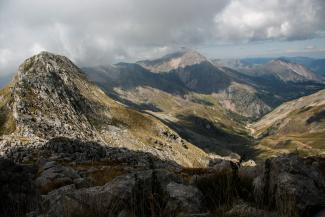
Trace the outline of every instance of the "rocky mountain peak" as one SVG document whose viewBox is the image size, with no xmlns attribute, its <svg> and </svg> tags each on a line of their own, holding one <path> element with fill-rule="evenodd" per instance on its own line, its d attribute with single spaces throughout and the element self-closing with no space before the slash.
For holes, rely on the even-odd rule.
<svg viewBox="0 0 325 217">
<path fill-rule="evenodd" d="M 20 66 L 15 81 L 13 92 L 14 102 L 13 109 L 18 128 L 18 133 L 22 136 L 35 136 L 45 138 L 51 138 L 57 136 L 74 136 L 78 138 L 88 138 L 96 140 L 96 137 L 92 127 L 83 114 L 91 112 L 91 108 L 82 94 L 84 88 L 87 88 L 85 77 L 81 72 L 68 58 L 47 52 L 43 52 L 27 59 Z"/>
<path fill-rule="evenodd" d="M 67 73 L 77 74 L 80 75 L 82 74 L 78 68 L 78 67 L 73 64 L 69 59 L 64 56 L 54 54 L 49 52 L 44 51 L 27 59 L 21 64 L 18 71 L 18 75 L 25 76 L 29 75 L 30 74 L 37 75 L 39 76 L 47 74 L 54 73 L 58 75 L 63 75 Z"/>
<path fill-rule="evenodd" d="M 260 68 L 264 70 L 264 72 L 275 75 L 284 81 L 291 81 L 295 82 L 308 81 L 322 82 L 323 79 L 315 74 L 315 73 L 306 68 L 302 65 L 295 63 L 293 63 L 289 61 L 282 58 L 280 58 L 271 61 L 259 67 Z"/>
<path fill-rule="evenodd" d="M 184 68 L 188 66 L 199 64 L 203 62 L 208 62 L 207 58 L 203 56 L 203 55 L 196 51 L 191 49 L 182 49 L 182 50 L 169 54 L 166 55 L 160 58 L 153 60 L 151 60 L 141 61 L 137 63 L 150 71 L 159 73 L 162 72 L 168 72 L 174 70 L 178 68 Z"/>
<path fill-rule="evenodd" d="M 180 58 L 184 62 L 190 62 L 190 60 L 193 64 L 195 62 L 199 63 L 205 61 L 207 61 L 207 58 L 200 53 L 195 50 L 191 49 L 184 49 L 180 51 L 170 55 L 165 56 L 168 60 L 168 56 L 170 59 Z"/>
</svg>

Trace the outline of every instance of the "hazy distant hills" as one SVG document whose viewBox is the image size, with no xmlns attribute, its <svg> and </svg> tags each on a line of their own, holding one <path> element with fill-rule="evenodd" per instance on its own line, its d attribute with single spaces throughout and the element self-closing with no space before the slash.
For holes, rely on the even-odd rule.
<svg viewBox="0 0 325 217">
<path fill-rule="evenodd" d="M 313 72 L 319 76 L 325 76 L 325 59 L 317 59 L 306 57 L 284 57 L 276 58 L 266 57 L 264 58 L 254 58 L 232 59 L 216 59 L 210 60 L 215 64 L 220 66 L 224 66 L 236 69 L 245 69 L 255 67 L 255 66 L 265 64 L 272 61 L 277 59 L 285 61 L 302 65 Z"/>
<path fill-rule="evenodd" d="M 253 67 L 249 70 L 242 70 L 241 72 L 247 73 L 249 75 L 256 77 L 273 77 L 273 79 L 276 79 L 286 83 L 288 82 L 299 83 L 310 81 L 313 82 L 322 82 L 323 78 L 322 77 L 317 75 L 313 72 L 309 70 L 305 67 L 299 64 L 290 62 L 283 59 L 278 59 L 270 61 L 264 64 L 257 65 Z"/>
<path fill-rule="evenodd" d="M 324 88 L 324 77 L 317 74 L 300 64 L 295 63 L 283 58 L 271 60 L 267 58 L 263 59 L 247 59 L 247 61 L 243 60 L 229 60 L 225 61 L 215 60 L 211 61 L 218 67 L 225 65 L 233 68 L 233 76 L 242 82 L 247 83 L 253 86 L 261 93 L 265 92 L 270 94 L 269 97 L 264 99 L 269 101 L 269 105 L 273 107 L 278 105 L 286 101 L 310 94 L 316 91 Z M 301 60 L 307 60 L 305 58 L 298 58 Z"/>
</svg>

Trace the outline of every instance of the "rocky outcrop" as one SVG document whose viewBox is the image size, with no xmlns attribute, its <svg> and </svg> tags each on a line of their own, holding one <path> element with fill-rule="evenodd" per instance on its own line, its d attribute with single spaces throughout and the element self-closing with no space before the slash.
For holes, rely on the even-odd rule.
<svg viewBox="0 0 325 217">
<path fill-rule="evenodd" d="M 263 100 L 258 92 L 255 88 L 248 85 L 232 82 L 231 85 L 220 94 L 219 93 L 220 102 L 222 106 L 233 112 L 249 118 L 255 119 L 260 117 L 272 110 L 272 108 L 265 102 Z"/>
<path fill-rule="evenodd" d="M 177 212 L 177 210 L 180 210 L 178 216 L 185 216 L 191 214 L 198 214 L 203 213 L 208 211 L 203 207 L 202 202 L 203 204 L 203 196 L 201 192 L 196 187 L 192 186 L 186 186 L 186 185 L 173 182 L 171 182 L 166 186 L 167 194 L 169 198 L 164 211 L 168 217 L 169 215 Z"/>
<path fill-rule="evenodd" d="M 66 213 L 66 216 L 71 216 L 90 213 L 99 216 L 152 216 L 160 212 L 162 216 L 186 216 L 198 214 L 202 212 L 207 212 L 202 203 L 202 195 L 198 189 L 192 186 L 186 186 L 179 183 L 180 179 L 171 173 L 163 170 L 150 170 L 117 177 L 112 181 L 103 186 L 76 190 L 74 186 L 69 185 L 56 190 L 43 197 L 42 210 L 43 215 L 48 216 L 62 216 L 62 213 Z"/>
<path fill-rule="evenodd" d="M 265 163 L 264 173 L 260 176 L 256 178 L 254 182 L 255 186 L 255 192 L 256 200 L 262 207 L 265 206 L 272 210 L 276 210 L 283 216 L 312 216 L 325 207 L 325 178 L 321 173 L 317 159 L 305 160 L 296 156 L 284 156 L 267 160 Z"/>
<path fill-rule="evenodd" d="M 147 166 L 140 166 L 127 160 L 127 154 L 124 158 L 118 157 L 113 161 L 86 161 L 82 162 L 52 161 L 41 160 L 34 168 L 18 165 L 6 160 L 0 161 L 0 178 L 1 186 L 0 191 L 2 198 L 7 198 L 6 203 L 0 205 L 1 210 L 9 216 L 23 216 L 27 212 L 29 216 L 47 217 L 68 216 L 115 216 L 124 217 L 174 216 L 178 217 L 199 216 L 209 217 L 214 215 L 256 217 L 260 216 L 275 217 L 298 217 L 321 216 L 325 206 L 325 196 L 324 160 L 317 158 L 301 158 L 297 156 L 283 156 L 267 160 L 263 168 L 252 164 L 244 165 L 238 162 L 221 159 L 215 159 L 210 168 L 191 168 L 167 167 L 162 164 L 156 164 L 154 157 L 146 162 Z M 17 207 L 21 213 L 14 212 L 10 207 Z"/>
<path fill-rule="evenodd" d="M 50 161 L 48 162 L 44 160 L 40 163 L 38 171 L 38 176 L 35 181 L 36 185 L 39 189 L 42 194 L 45 194 L 57 188 L 67 185 L 74 184 L 77 188 L 90 186 L 90 184 L 87 180 L 83 178 L 74 170 L 70 167 L 65 167 L 56 163 L 55 161 Z"/>
</svg>

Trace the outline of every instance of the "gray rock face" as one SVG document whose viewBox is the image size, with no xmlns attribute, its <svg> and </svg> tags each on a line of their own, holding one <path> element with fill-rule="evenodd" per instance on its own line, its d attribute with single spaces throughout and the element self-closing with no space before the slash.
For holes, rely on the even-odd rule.
<svg viewBox="0 0 325 217">
<path fill-rule="evenodd" d="M 261 206 L 265 206 L 278 211 L 281 215 L 290 216 L 313 216 L 320 208 L 325 206 L 325 178 L 320 172 L 315 163 L 308 162 L 305 160 L 296 156 L 284 156 L 267 160 L 265 164 L 264 174 L 255 179 L 255 192 L 256 200 L 262 202 Z"/>
<path fill-rule="evenodd" d="M 51 138 L 55 136 L 62 136 L 80 138 L 97 141 L 97 138 L 94 129 L 87 119 L 82 113 L 92 113 L 93 109 L 86 102 L 85 98 L 80 92 L 79 84 L 83 82 L 84 75 L 80 73 L 79 69 L 68 59 L 62 56 L 57 56 L 47 52 L 43 52 L 26 60 L 19 68 L 16 80 L 18 80 L 14 88 L 14 112 L 17 123 L 20 127 L 19 134 L 23 136 L 38 136 L 44 138 Z"/>
<path fill-rule="evenodd" d="M 245 117 L 254 118 L 260 117 L 273 109 L 259 96 L 260 92 L 252 87 L 247 85 L 234 82 L 223 91 L 220 97 L 220 101 L 222 106 L 228 109 L 233 112 L 237 113 Z"/>
<path fill-rule="evenodd" d="M 168 184 L 166 189 L 170 199 L 168 201 L 166 207 L 166 212 L 170 214 L 178 210 L 183 210 L 183 213 L 179 213 L 180 217 L 182 215 L 193 214 L 197 214 L 206 212 L 206 211 L 202 205 L 203 197 L 202 193 L 195 187 L 191 186 L 188 186 L 172 182 Z"/>
<path fill-rule="evenodd" d="M 71 168 L 62 166 L 53 161 L 49 161 L 51 162 L 45 162 L 41 164 L 38 172 L 39 176 L 37 177 L 35 181 L 36 185 L 40 190 L 43 193 L 47 193 L 51 191 L 56 188 L 71 184 L 76 183 L 78 186 L 83 185 L 83 180 L 78 173 Z"/>
<path fill-rule="evenodd" d="M 97 216 L 149 216 L 155 212 L 159 212 L 164 214 L 164 216 L 181 216 L 195 214 L 205 211 L 202 202 L 202 195 L 199 190 L 192 186 L 187 186 L 178 183 L 180 180 L 173 174 L 163 170 L 150 170 L 118 177 L 112 181 L 103 186 L 94 187 L 77 190 L 72 184 L 58 189 L 51 192 L 47 195 L 43 196 L 42 209 L 42 213 L 46 216 L 57 217 L 65 213 L 69 216 L 91 213 Z"/>
</svg>

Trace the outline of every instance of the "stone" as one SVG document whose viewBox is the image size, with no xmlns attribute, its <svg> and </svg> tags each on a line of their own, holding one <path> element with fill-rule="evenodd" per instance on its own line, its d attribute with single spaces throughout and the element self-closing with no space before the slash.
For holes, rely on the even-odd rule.
<svg viewBox="0 0 325 217">
<path fill-rule="evenodd" d="M 79 179 L 81 178 L 79 174 L 71 168 L 62 166 L 53 161 L 49 162 L 44 162 L 39 168 L 38 176 L 35 181 L 37 187 L 40 189 L 41 193 L 45 194 L 57 188 L 67 185 L 73 184 L 75 179 Z"/>
<path fill-rule="evenodd" d="M 266 206 L 270 208 L 278 211 L 280 215 L 295 216 L 312 216 L 319 209 L 325 206 L 325 179 L 319 170 L 311 163 L 307 163 L 304 159 L 294 155 L 290 155 L 288 156 L 282 156 L 266 160 L 263 174 L 259 176 L 254 180 L 255 194 L 256 202 L 262 206 Z"/>
<path fill-rule="evenodd" d="M 144 212 L 149 214 L 154 210 L 166 216 L 184 216 L 185 213 L 192 214 L 198 214 L 207 212 L 202 203 L 202 193 L 195 187 L 178 183 L 179 179 L 173 174 L 164 170 L 148 170 L 125 175 L 117 177 L 103 186 L 92 187 L 77 189 L 75 185 L 68 185 L 54 190 L 43 196 L 42 209 L 42 213 L 46 216 L 57 217 L 69 210 L 67 217 L 80 213 L 84 214 L 91 213 L 97 216 L 131 216 L 134 214 Z M 157 205 L 161 199 L 167 203 L 164 207 L 163 204 Z"/>
<path fill-rule="evenodd" d="M 237 216 L 244 217 L 260 217 L 264 216 L 271 217 L 277 217 L 274 215 L 275 214 L 268 211 L 256 208 L 249 205 L 241 201 L 240 203 L 236 204 L 228 211 L 225 214 L 226 217 L 233 217 Z"/>
<path fill-rule="evenodd" d="M 77 189 L 82 188 L 92 187 L 91 186 L 90 180 L 89 182 L 86 178 L 76 178 L 78 179 L 74 179 L 73 182 L 75 185 Z"/>
<path fill-rule="evenodd" d="M 207 212 L 208 211 L 204 208 L 203 201 L 203 196 L 202 194 L 196 187 L 192 186 L 186 186 L 186 185 L 173 182 L 172 182 L 167 185 L 167 186 L 166 190 L 169 197 L 169 199 L 167 203 L 165 212 L 167 217 L 167 213 L 170 214 L 177 214 L 174 216 L 192 215 L 190 216 L 194 215 Z M 175 211 L 177 211 L 180 213 L 175 213 Z"/>
<path fill-rule="evenodd" d="M 256 165 L 255 161 L 251 160 L 247 160 L 249 161 L 242 162 L 241 165 L 241 166 L 246 167 L 255 167 Z"/>
</svg>

